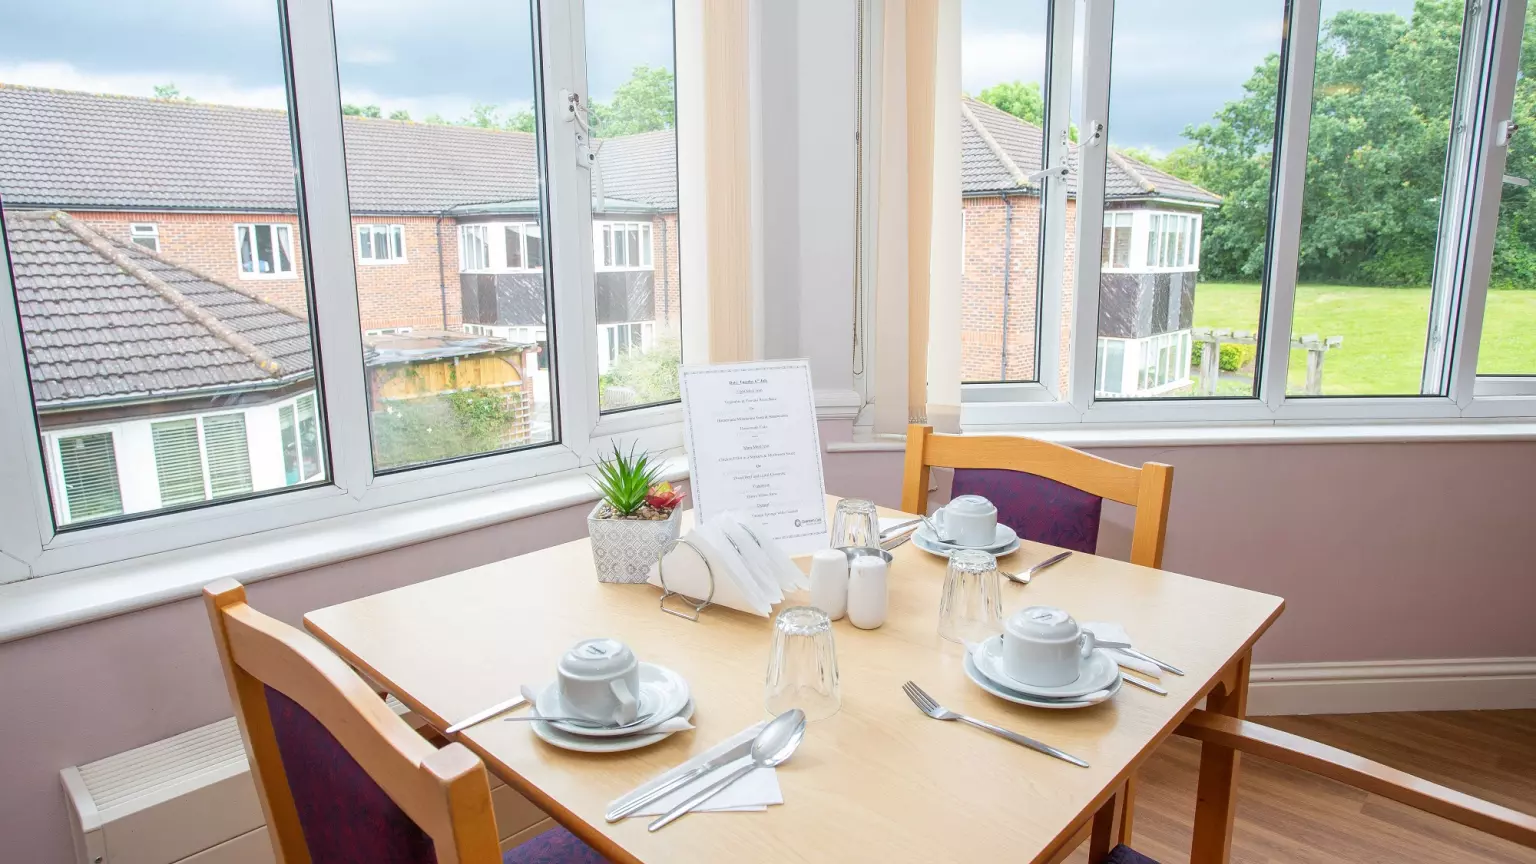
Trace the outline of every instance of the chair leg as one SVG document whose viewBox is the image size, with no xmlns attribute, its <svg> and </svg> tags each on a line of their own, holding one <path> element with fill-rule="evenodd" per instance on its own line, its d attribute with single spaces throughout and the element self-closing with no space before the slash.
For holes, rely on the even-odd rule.
<svg viewBox="0 0 1536 864">
<path fill-rule="evenodd" d="M 1088 864 L 1100 864 L 1108 859 L 1109 854 L 1119 842 L 1128 799 L 1128 785 L 1123 785 L 1104 802 L 1094 815 L 1089 843 Z"/>
<path fill-rule="evenodd" d="M 1225 864 L 1229 860 L 1236 800 L 1236 784 L 1240 754 L 1231 748 L 1202 742 L 1190 864 Z M 1245 717 L 1251 655 L 1246 653 L 1234 661 L 1228 672 L 1208 697 L 1206 711 L 1236 718 Z"/>
</svg>

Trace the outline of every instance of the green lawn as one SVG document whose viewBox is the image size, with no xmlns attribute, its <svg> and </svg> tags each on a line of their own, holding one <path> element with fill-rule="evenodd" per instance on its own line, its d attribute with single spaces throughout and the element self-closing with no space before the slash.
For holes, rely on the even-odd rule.
<svg viewBox="0 0 1536 864">
<path fill-rule="evenodd" d="M 1386 288 L 1304 285 L 1297 288 L 1293 333 L 1297 335 L 1344 336 L 1343 346 L 1328 353 L 1323 374 L 1324 392 L 1329 395 L 1418 394 L 1424 356 L 1430 292 L 1427 288 Z M 1536 291 L 1492 291 L 1489 295 L 1479 362 L 1479 373 L 1536 374 Z M 1253 284 L 1201 283 L 1196 289 L 1195 326 L 1257 331 L 1260 302 L 1259 286 Z M 1306 351 L 1292 351 L 1288 385 L 1291 392 L 1302 392 L 1305 380 Z"/>
</svg>

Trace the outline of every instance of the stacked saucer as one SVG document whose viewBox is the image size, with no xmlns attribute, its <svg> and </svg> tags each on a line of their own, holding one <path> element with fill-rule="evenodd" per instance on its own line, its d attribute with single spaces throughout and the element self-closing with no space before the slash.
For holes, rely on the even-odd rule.
<svg viewBox="0 0 1536 864">
<path fill-rule="evenodd" d="M 528 724 L 539 738 L 554 746 L 581 752 L 618 752 L 642 748 L 663 740 L 675 733 L 669 731 L 647 732 L 674 718 L 690 719 L 695 709 L 687 682 L 675 671 L 657 664 L 640 662 L 637 716 L 646 718 L 643 722 L 619 728 L 608 728 L 557 721 L 535 721 Z M 550 683 L 538 695 L 535 707 L 540 716 L 569 717 L 573 712 L 562 697 L 558 680 Z"/>
<path fill-rule="evenodd" d="M 1034 707 L 1059 710 L 1091 706 L 1111 699 L 1124 684 L 1121 672 L 1112 655 L 1106 649 L 1095 649 L 1081 663 L 1078 677 L 1069 683 L 1053 686 L 1037 686 L 1020 681 L 1006 673 L 1003 661 L 1003 636 L 999 635 L 970 646 L 964 660 L 964 671 L 971 680 L 990 694 L 1014 703 Z"/>
</svg>

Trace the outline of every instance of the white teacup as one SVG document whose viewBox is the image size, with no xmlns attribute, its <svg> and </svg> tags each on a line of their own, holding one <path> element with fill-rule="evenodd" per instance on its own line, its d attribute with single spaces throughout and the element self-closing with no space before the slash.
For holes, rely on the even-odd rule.
<svg viewBox="0 0 1536 864">
<path fill-rule="evenodd" d="M 626 724 L 636 719 L 639 705 L 639 666 L 633 651 L 621 642 L 608 638 L 594 638 L 577 643 L 562 656 L 558 668 L 559 693 L 566 709 L 573 715 L 600 723 Z"/>
<path fill-rule="evenodd" d="M 996 539 L 997 519 L 997 508 L 984 497 L 976 495 L 962 495 L 953 499 L 935 514 L 935 522 L 945 534 L 945 539 L 960 546 L 985 547 L 993 545 Z"/>
<path fill-rule="evenodd" d="M 1018 611 L 1007 619 L 1003 636 L 1003 670 L 1017 681 L 1041 687 L 1061 686 L 1075 681 L 1079 676 L 1083 661 L 1091 655 L 1096 645 L 1093 633 L 1084 629 L 1064 610 L 1043 606 L 1033 606 Z"/>
</svg>

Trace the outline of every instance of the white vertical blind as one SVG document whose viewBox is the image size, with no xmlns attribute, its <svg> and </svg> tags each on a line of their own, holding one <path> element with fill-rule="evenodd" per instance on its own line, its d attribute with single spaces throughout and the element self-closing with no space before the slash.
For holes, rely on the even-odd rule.
<svg viewBox="0 0 1536 864">
<path fill-rule="evenodd" d="M 58 447 L 68 521 L 73 522 L 122 514 L 122 503 L 112 433 L 103 433 L 59 438 Z"/>
<path fill-rule="evenodd" d="M 206 500 L 207 496 L 197 422 L 194 418 L 152 424 L 152 437 L 155 465 L 162 507 Z"/>
<path fill-rule="evenodd" d="M 239 413 L 202 417 L 204 449 L 206 453 L 208 481 L 212 498 L 216 498 L 253 492 L 245 416 Z"/>
</svg>

